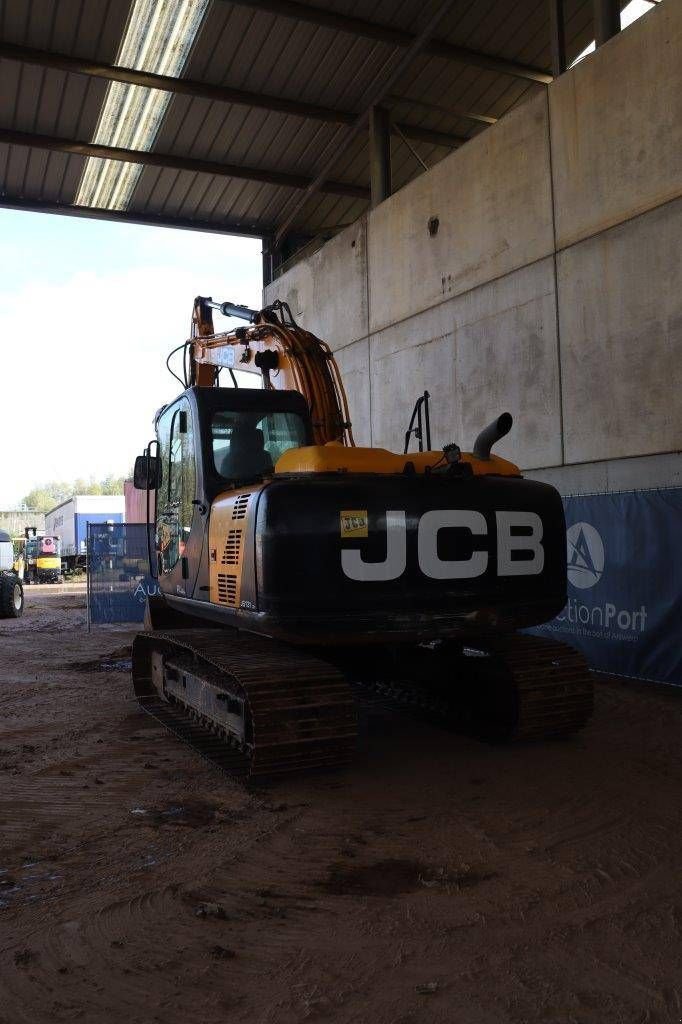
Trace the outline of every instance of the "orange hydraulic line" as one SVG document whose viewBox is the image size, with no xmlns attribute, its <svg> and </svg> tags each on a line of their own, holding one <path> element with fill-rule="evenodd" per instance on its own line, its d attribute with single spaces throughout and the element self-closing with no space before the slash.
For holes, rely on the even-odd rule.
<svg viewBox="0 0 682 1024">
<path fill-rule="evenodd" d="M 311 333 L 300 328 L 292 328 L 277 324 L 264 323 L 232 333 L 216 335 L 210 330 L 212 323 L 194 324 L 199 329 L 191 340 L 197 383 L 209 386 L 214 383 L 214 367 L 222 365 L 211 352 L 222 347 L 257 344 L 260 351 L 269 350 L 268 341 L 274 342 L 274 349 L 284 356 L 274 385 L 280 389 L 288 388 L 299 391 L 307 399 L 313 422 L 314 442 L 321 445 L 333 440 L 351 446 L 355 444 L 350 425 L 347 398 L 336 361 L 329 346 Z"/>
</svg>

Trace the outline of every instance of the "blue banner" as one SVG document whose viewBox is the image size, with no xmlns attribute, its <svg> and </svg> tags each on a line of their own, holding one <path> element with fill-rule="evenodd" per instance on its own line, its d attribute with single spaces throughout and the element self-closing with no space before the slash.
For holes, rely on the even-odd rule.
<svg viewBox="0 0 682 1024">
<path fill-rule="evenodd" d="M 88 523 L 87 542 L 88 601 L 90 623 L 134 623 L 143 621 L 146 598 L 158 594 L 158 584 L 149 574 L 147 540 L 147 527 L 143 524 L 96 524 Z M 153 546 L 154 528 L 150 527 Z"/>
<path fill-rule="evenodd" d="M 560 616 L 533 632 L 555 635 L 581 650 L 594 669 L 636 678 L 682 685 L 682 488 L 564 497 L 567 528 L 568 601 Z"/>
</svg>

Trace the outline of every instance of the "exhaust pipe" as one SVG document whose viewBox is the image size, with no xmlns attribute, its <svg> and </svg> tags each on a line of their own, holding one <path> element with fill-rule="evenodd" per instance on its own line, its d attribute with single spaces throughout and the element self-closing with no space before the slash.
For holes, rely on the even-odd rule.
<svg viewBox="0 0 682 1024">
<path fill-rule="evenodd" d="M 491 449 L 499 440 L 508 434 L 511 429 L 513 421 L 511 413 L 505 412 L 494 421 L 482 430 L 476 439 L 474 446 L 473 453 L 478 459 L 486 461 L 490 459 Z"/>
</svg>

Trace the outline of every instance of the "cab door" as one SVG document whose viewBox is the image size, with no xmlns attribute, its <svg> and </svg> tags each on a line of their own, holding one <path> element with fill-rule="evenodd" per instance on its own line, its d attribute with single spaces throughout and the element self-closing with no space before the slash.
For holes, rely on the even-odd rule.
<svg viewBox="0 0 682 1024">
<path fill-rule="evenodd" d="M 194 428 L 190 404 L 186 398 L 181 398 L 159 417 L 157 428 L 161 466 L 161 479 L 157 494 L 156 543 L 160 588 L 163 592 L 183 597 L 190 597 L 198 567 L 197 555 L 201 548 L 201 538 L 195 535 L 203 532 L 197 518 L 196 488 L 197 484 L 197 471 Z"/>
</svg>

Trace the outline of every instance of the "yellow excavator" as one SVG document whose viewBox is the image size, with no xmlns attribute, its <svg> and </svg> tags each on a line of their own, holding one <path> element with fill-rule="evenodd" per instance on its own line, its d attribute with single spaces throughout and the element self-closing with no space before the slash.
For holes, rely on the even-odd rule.
<svg viewBox="0 0 682 1024">
<path fill-rule="evenodd" d="M 148 493 L 148 509 L 155 508 L 155 531 L 150 530 L 150 567 L 160 594 L 148 602 L 145 628 L 133 644 L 133 679 L 139 703 L 184 738 L 246 775 L 258 776 L 348 763 L 356 747 L 357 695 L 368 687 L 434 708 L 447 708 L 474 734 L 493 740 L 525 740 L 570 734 L 582 727 L 592 713 L 593 687 L 583 658 L 568 645 L 518 632 L 554 618 L 566 602 L 565 523 L 560 495 L 550 486 L 523 478 L 517 466 L 491 452 L 493 445 L 511 429 L 511 416 L 505 413 L 480 433 L 470 454 L 454 443 L 431 451 L 428 392 L 417 401 L 402 454 L 355 445 L 343 385 L 330 346 L 296 324 L 286 303 L 278 301 L 260 311 L 199 296 L 194 303 L 191 337 L 170 355 L 182 351 L 183 392 L 155 415 L 156 436 L 135 463 L 135 485 Z M 248 324 L 223 333 L 214 330 L 213 310 Z M 261 388 L 238 387 L 237 369 L 259 374 Z M 414 437 L 420 450 L 407 450 Z"/>
</svg>

